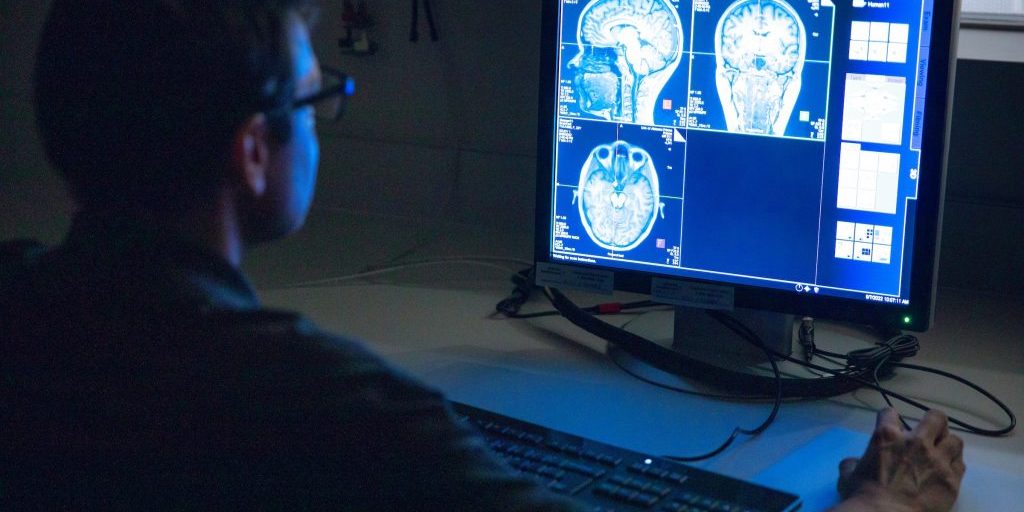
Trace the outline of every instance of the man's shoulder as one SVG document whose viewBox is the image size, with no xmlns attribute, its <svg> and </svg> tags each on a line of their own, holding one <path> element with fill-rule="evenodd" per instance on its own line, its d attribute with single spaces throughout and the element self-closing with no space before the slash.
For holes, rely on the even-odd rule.
<svg viewBox="0 0 1024 512">
<path fill-rule="evenodd" d="M 23 239 L 0 241 L 0 285 L 15 277 L 23 274 L 47 251 L 47 247 L 35 240 Z"/>
<path fill-rule="evenodd" d="M 335 381 L 359 381 L 385 379 L 395 384 L 402 384 L 427 391 L 420 382 L 395 368 L 368 348 L 362 340 L 326 331 L 299 313 L 277 309 L 262 308 L 253 310 L 226 310 L 210 312 L 204 315 L 199 327 L 215 337 L 244 345 L 244 351 L 253 357 L 256 367 L 271 373 L 299 370 L 308 378 Z"/>
<path fill-rule="evenodd" d="M 278 347 L 282 349 L 315 350 L 356 356 L 376 358 L 364 347 L 363 343 L 352 338 L 326 331 L 300 313 L 287 310 L 261 307 L 256 309 L 219 309 L 207 311 L 201 314 L 198 327 L 226 338 L 240 339 L 258 349 L 264 349 L 268 347 Z"/>
</svg>

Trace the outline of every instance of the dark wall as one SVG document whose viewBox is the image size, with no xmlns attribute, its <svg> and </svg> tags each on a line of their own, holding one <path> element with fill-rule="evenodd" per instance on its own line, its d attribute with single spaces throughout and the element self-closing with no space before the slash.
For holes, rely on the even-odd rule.
<svg viewBox="0 0 1024 512">
<path fill-rule="evenodd" d="M 1000 290 L 1019 294 L 1024 293 L 1024 63 L 992 62 L 960 59 L 958 64 L 947 178 L 947 189 L 939 284 L 963 288 Z"/>
</svg>

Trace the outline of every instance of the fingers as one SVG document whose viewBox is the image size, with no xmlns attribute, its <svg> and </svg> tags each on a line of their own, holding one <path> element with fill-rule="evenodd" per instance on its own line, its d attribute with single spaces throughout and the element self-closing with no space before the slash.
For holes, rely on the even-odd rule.
<svg viewBox="0 0 1024 512">
<path fill-rule="evenodd" d="M 903 430 L 903 428 L 900 422 L 899 414 L 892 408 L 886 408 L 879 411 L 876 420 L 876 430 L 882 430 L 887 427 L 895 429 L 897 432 Z"/>
<path fill-rule="evenodd" d="M 940 451 L 947 460 L 953 460 L 962 459 L 963 447 L 963 442 L 961 438 L 952 434 L 948 434 L 937 446 Z"/>
<path fill-rule="evenodd" d="M 949 433 L 937 447 L 941 457 L 950 462 L 950 466 L 958 479 L 962 478 L 966 470 L 966 467 L 963 458 L 963 442 L 961 438 Z"/>
<path fill-rule="evenodd" d="M 869 444 L 869 451 L 872 446 L 884 445 L 896 441 L 905 430 L 901 423 L 899 415 L 893 408 L 887 408 L 879 411 L 876 421 L 876 426 L 875 431 Z"/>
<path fill-rule="evenodd" d="M 925 440 L 937 445 L 948 435 L 948 420 L 945 413 L 936 409 L 928 410 L 924 417 L 914 430 L 914 433 L 921 437 Z"/>
<path fill-rule="evenodd" d="M 954 487 L 958 489 L 966 471 L 966 466 L 963 457 L 963 442 L 957 435 L 949 434 L 937 448 L 940 453 L 940 457 L 949 457 L 949 466 L 955 478 L 953 482 Z"/>
<path fill-rule="evenodd" d="M 954 472 L 958 479 L 962 479 L 966 471 L 966 466 L 962 458 L 958 458 L 952 462 L 951 466 Z"/>
<path fill-rule="evenodd" d="M 839 471 L 840 475 L 837 484 L 837 491 L 844 500 L 852 493 L 852 485 L 853 475 L 859 461 L 859 459 L 851 457 L 841 461 L 839 465 Z"/>
<path fill-rule="evenodd" d="M 858 463 L 860 459 L 855 457 L 849 457 L 841 461 L 839 465 L 840 478 L 843 479 L 849 478 L 853 473 L 856 468 Z"/>
<path fill-rule="evenodd" d="M 959 483 L 962 479 L 966 471 L 966 467 L 963 457 L 963 450 L 964 444 L 962 439 L 948 431 L 948 423 L 943 430 L 944 436 L 937 442 L 936 447 L 939 460 L 948 461 L 949 467 L 952 471 L 955 478 L 954 486 L 959 489 Z M 941 415 L 944 420 L 946 416 L 938 411 L 934 411 Z"/>
</svg>

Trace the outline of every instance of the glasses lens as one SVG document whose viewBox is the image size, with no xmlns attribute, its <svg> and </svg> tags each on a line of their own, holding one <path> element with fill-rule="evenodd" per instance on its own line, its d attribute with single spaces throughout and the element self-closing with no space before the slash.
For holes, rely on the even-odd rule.
<svg viewBox="0 0 1024 512">
<path fill-rule="evenodd" d="M 345 98 L 344 94 L 336 94 L 315 103 L 316 112 L 316 117 L 320 120 L 332 122 L 340 118 Z M 340 86 L 341 83 L 338 77 L 331 74 L 324 74 L 322 90 L 333 90 Z"/>
</svg>

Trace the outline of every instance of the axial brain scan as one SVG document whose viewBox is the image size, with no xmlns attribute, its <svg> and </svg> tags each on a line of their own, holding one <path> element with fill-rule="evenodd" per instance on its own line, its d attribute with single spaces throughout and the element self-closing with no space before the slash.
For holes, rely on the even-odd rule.
<svg viewBox="0 0 1024 512">
<path fill-rule="evenodd" d="M 620 140 L 612 143 L 599 145 L 592 150 L 582 169 L 579 187 L 577 191 L 578 204 L 582 222 L 590 238 L 602 248 L 617 251 L 627 251 L 636 247 L 645 240 L 653 227 L 656 213 L 665 206 L 660 202 L 657 172 L 649 153 L 641 148 Z"/>
<path fill-rule="evenodd" d="M 593 0 L 583 8 L 579 21 L 577 37 L 580 53 L 568 63 L 568 68 L 575 73 L 574 83 L 580 107 L 586 113 L 608 120 L 647 124 L 654 124 L 654 111 L 658 96 L 681 60 L 683 38 L 682 23 L 676 10 L 665 0 Z"/>
<path fill-rule="evenodd" d="M 806 33 L 802 22 L 794 9 L 783 0 L 739 0 L 727 8 L 718 23 L 715 36 L 716 65 L 716 87 L 722 104 L 728 130 L 734 132 L 783 135 L 799 95 L 807 43 Z"/>
</svg>

